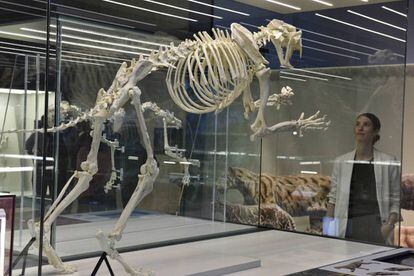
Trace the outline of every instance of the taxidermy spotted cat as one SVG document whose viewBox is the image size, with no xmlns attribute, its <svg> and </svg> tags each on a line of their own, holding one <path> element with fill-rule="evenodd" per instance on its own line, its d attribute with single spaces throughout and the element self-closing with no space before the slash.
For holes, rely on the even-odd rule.
<svg viewBox="0 0 414 276">
<path fill-rule="evenodd" d="M 238 189 L 244 197 L 244 205 L 253 205 L 264 204 L 276 204 L 291 215 L 296 216 L 311 211 L 326 210 L 327 198 L 330 187 L 330 177 L 318 175 L 306 175 L 302 174 L 298 175 L 280 176 L 276 176 L 265 173 L 261 174 L 260 182 L 258 174 L 244 168 L 229 167 L 227 175 L 227 189 Z M 223 190 L 223 185 L 218 188 Z"/>
</svg>

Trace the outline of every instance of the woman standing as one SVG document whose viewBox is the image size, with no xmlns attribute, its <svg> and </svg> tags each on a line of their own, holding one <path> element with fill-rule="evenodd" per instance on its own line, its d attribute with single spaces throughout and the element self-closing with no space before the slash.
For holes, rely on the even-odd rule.
<svg viewBox="0 0 414 276">
<path fill-rule="evenodd" d="M 356 147 L 353 151 L 339 157 L 335 161 L 331 183 L 331 190 L 328 196 L 329 200 L 327 217 L 331 219 L 331 225 L 335 225 L 337 237 L 379 244 L 392 244 L 394 224 L 399 221 L 399 202 L 400 182 L 399 165 L 394 157 L 376 149 L 374 145 L 380 138 L 379 132 L 381 127 L 380 120 L 373 113 L 363 113 L 357 117 L 354 131 Z"/>
</svg>

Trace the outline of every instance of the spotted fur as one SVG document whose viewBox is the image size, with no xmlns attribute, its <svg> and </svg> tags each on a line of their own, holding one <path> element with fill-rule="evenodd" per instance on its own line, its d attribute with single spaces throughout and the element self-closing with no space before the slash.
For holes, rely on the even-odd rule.
<svg viewBox="0 0 414 276">
<path fill-rule="evenodd" d="M 226 212 L 226 218 L 228 222 L 231 222 L 249 225 L 256 225 L 260 224 L 260 226 L 265 227 L 277 229 L 290 230 L 294 230 L 296 229 L 294 220 L 288 213 L 275 204 L 266 204 L 258 206 L 259 205 L 247 205 L 227 203 L 225 208 Z M 221 212 L 225 209 L 223 203 L 218 203 L 219 212 Z M 259 216 L 259 209 L 260 211 L 260 219 Z"/>
<path fill-rule="evenodd" d="M 259 180 L 259 175 L 245 168 L 229 167 L 227 177 L 227 189 L 234 188 L 239 190 L 244 195 L 244 204 L 247 205 L 269 204 L 276 204 L 293 216 L 301 215 L 305 212 L 313 211 L 326 210 L 327 198 L 330 187 L 330 177 L 319 175 L 309 175 L 301 174 L 297 175 L 279 176 L 263 173 Z"/>
</svg>

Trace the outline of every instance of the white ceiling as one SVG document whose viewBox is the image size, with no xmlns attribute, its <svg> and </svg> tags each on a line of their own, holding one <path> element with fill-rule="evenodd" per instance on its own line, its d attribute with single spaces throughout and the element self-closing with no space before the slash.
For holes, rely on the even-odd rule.
<svg viewBox="0 0 414 276">
<path fill-rule="evenodd" d="M 370 0 L 367 2 L 360 0 L 323 0 L 334 5 L 332 7 L 324 5 L 320 3 L 315 2 L 311 0 L 276 0 L 276 1 L 302 8 L 301 10 L 297 10 L 280 5 L 263 0 L 235 0 L 235 1 L 258 7 L 264 9 L 273 11 L 279 13 L 284 14 L 301 12 L 312 11 L 327 9 L 345 7 L 361 5 L 380 3 L 400 1 L 402 0 L 390 0 L 386 1 L 382 0 Z"/>
</svg>

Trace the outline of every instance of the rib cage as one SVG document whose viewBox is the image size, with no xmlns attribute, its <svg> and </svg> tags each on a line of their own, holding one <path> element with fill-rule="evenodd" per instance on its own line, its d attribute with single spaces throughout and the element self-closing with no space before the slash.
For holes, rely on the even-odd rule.
<svg viewBox="0 0 414 276">
<path fill-rule="evenodd" d="M 214 39 L 206 32 L 200 32 L 194 36 L 195 40 L 192 49 L 187 52 L 186 56 L 180 57 L 168 70 L 166 79 L 168 90 L 174 102 L 185 111 L 194 113 L 201 114 L 223 109 L 229 105 L 237 98 L 250 82 L 252 77 L 248 68 L 252 63 L 243 51 L 231 38 L 229 34 L 217 29 L 213 29 Z"/>
</svg>

